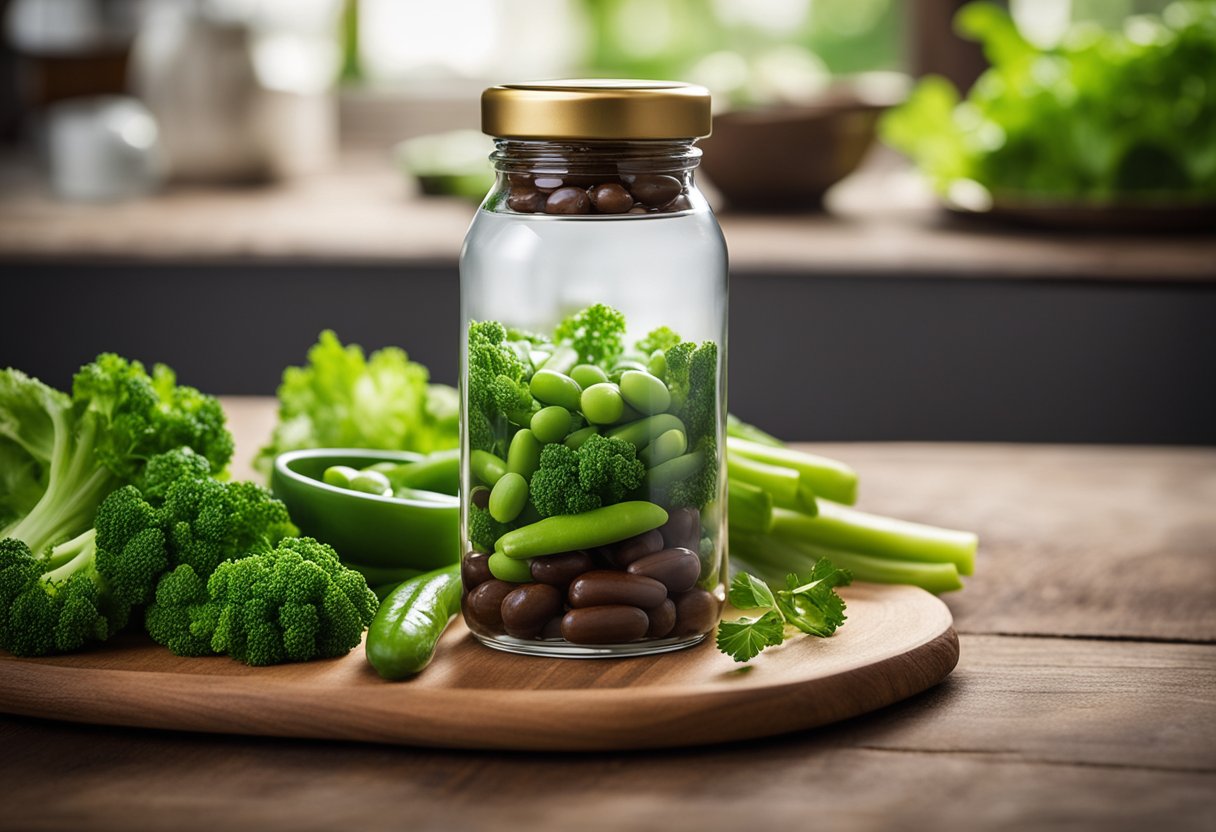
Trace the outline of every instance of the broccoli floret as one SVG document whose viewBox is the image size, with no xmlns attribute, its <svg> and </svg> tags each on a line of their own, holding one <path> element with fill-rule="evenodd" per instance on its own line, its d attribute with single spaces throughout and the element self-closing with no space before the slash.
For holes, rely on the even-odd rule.
<svg viewBox="0 0 1216 832">
<path fill-rule="evenodd" d="M 182 655 L 200 655 L 206 640 L 211 652 L 227 654 L 249 665 L 259 666 L 341 656 L 358 645 L 378 606 L 377 599 L 360 574 L 341 565 L 334 549 L 311 538 L 282 539 L 276 549 L 221 564 L 207 581 L 205 595 L 201 590 L 201 579 L 185 564 L 162 578 L 154 604 L 148 610 L 149 631 L 154 639 Z"/>
<path fill-rule="evenodd" d="M 196 453 L 189 447 L 182 447 L 156 456 L 149 460 L 142 475 L 136 484 L 144 497 L 151 501 L 163 501 L 167 496 L 169 488 L 178 480 L 188 478 L 206 478 L 211 476 L 211 466 L 206 457 Z"/>
<path fill-rule="evenodd" d="M 592 435 L 575 451 L 562 444 L 547 444 L 542 451 L 538 470 L 533 474 L 530 484 L 532 503 L 542 517 L 579 513 L 620 501 L 642 483 L 646 468 L 636 457 L 636 446 L 625 440 Z"/>
<path fill-rule="evenodd" d="M 172 566 L 188 563 L 200 577 L 209 577 L 223 561 L 271 550 L 282 538 L 297 535 L 299 531 L 291 522 L 285 506 L 260 485 L 245 481 L 223 483 L 210 479 L 187 478 L 176 482 L 170 487 L 163 508 L 163 524 Z"/>
<path fill-rule="evenodd" d="M 124 486 L 107 497 L 98 510 L 95 522 L 98 568 L 110 581 L 116 595 L 128 604 L 134 605 L 148 602 L 159 576 L 169 567 L 163 512 L 153 507 L 135 486 Z"/>
<path fill-rule="evenodd" d="M 667 350 L 681 342 L 681 337 L 667 326 L 661 326 L 650 332 L 644 339 L 636 341 L 635 348 L 639 351 L 649 355 L 658 350 Z"/>
<path fill-rule="evenodd" d="M 15 538 L 0 539 L 0 646 L 17 656 L 39 656 L 51 653 L 73 651 L 108 638 L 126 624 L 130 606 L 117 599 L 97 569 L 94 533 L 90 530 L 54 549 L 44 558 L 35 557 L 24 542 Z"/>
<path fill-rule="evenodd" d="M 0 371 L 0 458 L 5 468 L 5 487 L 19 496 L 14 500 L 0 500 L 9 519 L 0 536 L 22 539 L 37 556 L 57 542 L 73 538 L 91 527 L 98 504 L 113 490 L 140 477 L 147 461 L 156 454 L 186 445 L 207 459 L 212 470 L 222 471 L 232 455 L 232 439 L 224 426 L 224 416 L 218 400 L 176 383 L 170 370 L 158 365 L 149 376 L 142 364 L 104 353 L 76 374 L 71 398 L 13 369 Z M 23 483 L 12 480 L 18 470 L 25 474 Z"/>
<path fill-rule="evenodd" d="M 666 351 L 666 373 L 665 380 L 672 395 L 672 411 L 685 423 L 689 445 L 694 446 L 705 436 L 717 438 L 718 407 L 717 396 L 718 356 L 717 345 L 710 340 L 698 345 L 686 341 L 675 345 Z"/>
<path fill-rule="evenodd" d="M 612 359 L 622 352 L 622 342 L 626 327 L 625 317 L 621 312 L 604 304 L 594 304 L 564 319 L 557 327 L 554 334 L 555 342 L 569 341 L 578 352 L 580 362 L 597 364 L 607 368 Z"/>
<path fill-rule="evenodd" d="M 485 552 L 493 552 L 495 544 L 499 538 L 509 530 L 508 526 L 495 520 L 486 509 L 470 506 L 469 511 L 468 528 L 470 541 L 478 550 Z"/>
<path fill-rule="evenodd" d="M 468 394 L 470 407 L 482 414 L 491 426 L 503 414 L 532 411 L 534 402 L 526 382 L 532 368 L 524 362 L 519 353 L 507 340 L 507 332 L 500 323 L 492 321 L 470 323 L 468 337 Z"/>
</svg>

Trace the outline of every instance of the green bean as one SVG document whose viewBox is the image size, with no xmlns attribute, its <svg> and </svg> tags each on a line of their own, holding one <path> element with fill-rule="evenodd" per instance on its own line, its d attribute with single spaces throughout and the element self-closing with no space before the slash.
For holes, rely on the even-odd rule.
<svg viewBox="0 0 1216 832">
<path fill-rule="evenodd" d="M 705 456 L 703 451 L 699 450 L 691 453 L 676 457 L 649 469 L 646 473 L 646 488 L 653 490 L 662 490 L 675 483 L 697 474 L 705 463 Z"/>
<path fill-rule="evenodd" d="M 507 471 L 506 463 L 500 458 L 495 455 L 483 450 L 473 450 L 470 454 L 470 468 L 473 475 L 480 481 L 489 486 L 493 486 Z"/>
<path fill-rule="evenodd" d="M 571 433 L 564 439 L 564 444 L 572 449 L 577 450 L 590 436 L 598 434 L 599 430 L 597 426 L 589 426 Z"/>
<path fill-rule="evenodd" d="M 534 374 L 530 383 L 530 391 L 534 397 L 545 404 L 560 405 L 569 410 L 578 410 L 582 388 L 570 377 L 552 370 L 542 369 Z"/>
<path fill-rule="evenodd" d="M 611 424 L 617 422 L 622 416 L 624 403 L 619 386 L 608 382 L 593 385 L 584 390 L 581 397 L 581 411 L 584 417 L 591 423 L 604 424 Z"/>
<path fill-rule="evenodd" d="M 516 519 L 526 503 L 529 494 L 528 483 L 520 474 L 513 472 L 508 472 L 496 483 L 491 492 L 488 507 L 491 517 L 502 523 L 508 523 Z"/>
<path fill-rule="evenodd" d="M 677 429 L 672 429 L 660 435 L 649 445 L 639 452 L 638 456 L 647 467 L 651 468 L 684 454 L 687 449 L 687 442 L 685 434 Z"/>
<path fill-rule="evenodd" d="M 641 448 L 649 444 L 660 435 L 670 430 L 675 429 L 685 433 L 685 427 L 681 420 L 672 414 L 656 414 L 609 430 L 607 436 L 624 439 Z"/>
<path fill-rule="evenodd" d="M 609 380 L 607 375 L 601 368 L 596 365 L 590 364 L 579 364 L 570 371 L 570 375 L 584 390 L 595 384 L 606 382 Z"/>
<path fill-rule="evenodd" d="M 415 463 L 399 463 L 387 461 L 383 461 L 366 466 L 360 470 L 369 471 L 377 471 L 384 474 L 392 483 L 394 474 L 401 470 Z"/>
<path fill-rule="evenodd" d="M 369 628 L 365 646 L 366 657 L 382 678 L 392 680 L 401 679 L 418 673 L 430 662 L 442 634 L 459 609 L 462 590 L 459 566 L 453 565 L 416 577 L 398 586 L 378 609 Z"/>
<path fill-rule="evenodd" d="M 530 566 L 530 561 L 513 559 L 500 552 L 496 552 L 490 555 L 487 564 L 492 575 L 497 579 L 513 583 L 526 583 L 532 581 Z"/>
<path fill-rule="evenodd" d="M 495 549 L 510 558 L 516 559 L 555 554 L 610 544 L 659 527 L 667 521 L 669 515 L 662 507 L 646 501 L 627 501 L 576 514 L 553 516 L 508 532 L 499 538 Z"/>
<path fill-rule="evenodd" d="M 553 405 L 544 408 L 534 414 L 531 421 L 530 428 L 537 439 L 544 444 L 559 442 L 570 432 L 572 421 L 570 412 L 565 408 L 558 405 Z"/>
<path fill-rule="evenodd" d="M 431 453 L 418 461 L 395 466 L 393 470 L 383 471 L 394 488 L 404 487 L 438 492 L 453 495 L 459 494 L 460 456 L 459 448 Z"/>
<path fill-rule="evenodd" d="M 622 374 L 620 384 L 621 393 L 627 403 L 643 414 L 651 415 L 665 412 L 671 405 L 671 394 L 663 381 L 645 371 L 630 370 Z"/>
<path fill-rule="evenodd" d="M 513 437 L 509 447 L 506 465 L 507 471 L 520 474 L 525 480 L 529 480 L 539 466 L 542 446 L 530 429 L 520 429 Z"/>
</svg>

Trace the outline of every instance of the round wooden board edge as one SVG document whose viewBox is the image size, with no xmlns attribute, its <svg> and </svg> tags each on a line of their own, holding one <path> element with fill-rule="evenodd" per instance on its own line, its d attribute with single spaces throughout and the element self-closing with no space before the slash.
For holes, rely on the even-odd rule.
<svg viewBox="0 0 1216 832">
<path fill-rule="evenodd" d="M 81 699 L 65 681 L 75 669 L 20 661 L 8 662 L 0 689 L 0 711 L 23 716 L 111 726 L 304 739 L 369 742 L 452 749 L 587 752 L 691 747 L 763 738 L 812 729 L 878 710 L 924 691 L 944 680 L 957 665 L 960 645 L 947 607 L 935 597 L 945 615 L 943 628 L 919 644 L 875 664 L 861 665 L 815 679 L 750 690 L 744 699 L 736 690 L 702 690 L 691 696 L 653 688 L 644 714 L 623 702 L 615 690 L 545 691 L 511 691 L 536 702 L 533 717 L 516 723 L 490 712 L 475 714 L 476 731 L 466 725 L 454 736 L 451 720 L 443 718 L 453 706 L 448 690 L 415 691 L 412 714 L 386 696 L 356 704 L 339 703 L 344 716 L 338 725 L 318 721 L 312 713 L 293 712 L 289 699 L 307 696 L 306 686 L 263 684 L 261 693 L 279 686 L 286 702 L 272 726 L 259 716 L 248 716 L 241 705 L 251 698 L 241 682 L 212 677 L 202 691 L 196 677 L 176 673 L 145 671 L 164 691 L 159 707 L 125 702 L 122 694 L 131 670 L 95 670 L 89 692 L 106 695 Z M 579 709 L 547 708 L 574 696 L 597 715 L 596 723 L 629 726 L 626 731 L 580 730 Z M 881 672 L 889 662 L 899 662 L 903 672 Z M 874 673 L 880 673 L 882 685 L 872 685 Z"/>
</svg>

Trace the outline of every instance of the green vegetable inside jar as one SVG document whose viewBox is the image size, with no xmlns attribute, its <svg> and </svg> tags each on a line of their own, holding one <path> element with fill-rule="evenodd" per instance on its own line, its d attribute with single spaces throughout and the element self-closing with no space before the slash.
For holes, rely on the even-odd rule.
<svg viewBox="0 0 1216 832">
<path fill-rule="evenodd" d="M 577 657 L 640 655 L 674 650 L 698 643 L 714 630 L 725 597 L 726 553 L 725 403 L 727 254 L 720 228 L 693 178 L 700 154 L 694 142 L 710 132 L 710 98 L 701 87 L 669 82 L 579 80 L 498 86 L 482 94 L 482 128 L 496 139 L 496 181 L 469 229 L 461 259 L 462 369 L 462 611 L 472 633 L 487 646 L 523 654 Z"/>
</svg>

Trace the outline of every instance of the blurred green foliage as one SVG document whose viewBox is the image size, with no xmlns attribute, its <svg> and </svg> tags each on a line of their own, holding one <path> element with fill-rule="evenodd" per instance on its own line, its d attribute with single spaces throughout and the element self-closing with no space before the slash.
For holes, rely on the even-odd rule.
<svg viewBox="0 0 1216 832">
<path fill-rule="evenodd" d="M 1171 4 L 1158 16 L 1131 16 L 1117 32 L 1086 23 L 1073 24 L 1056 47 L 1040 49 L 1027 42 L 1004 9 L 988 2 L 971 3 L 960 11 L 954 24 L 960 33 L 980 41 L 992 66 L 980 77 L 964 101 L 950 83 L 936 76 L 923 79 L 905 104 L 887 114 L 879 126 L 885 142 L 908 154 L 944 194 L 966 180 L 980 183 L 991 195 L 1102 203 L 1119 200 L 1216 199 L 1216 3 L 1203 0 Z"/>
</svg>

